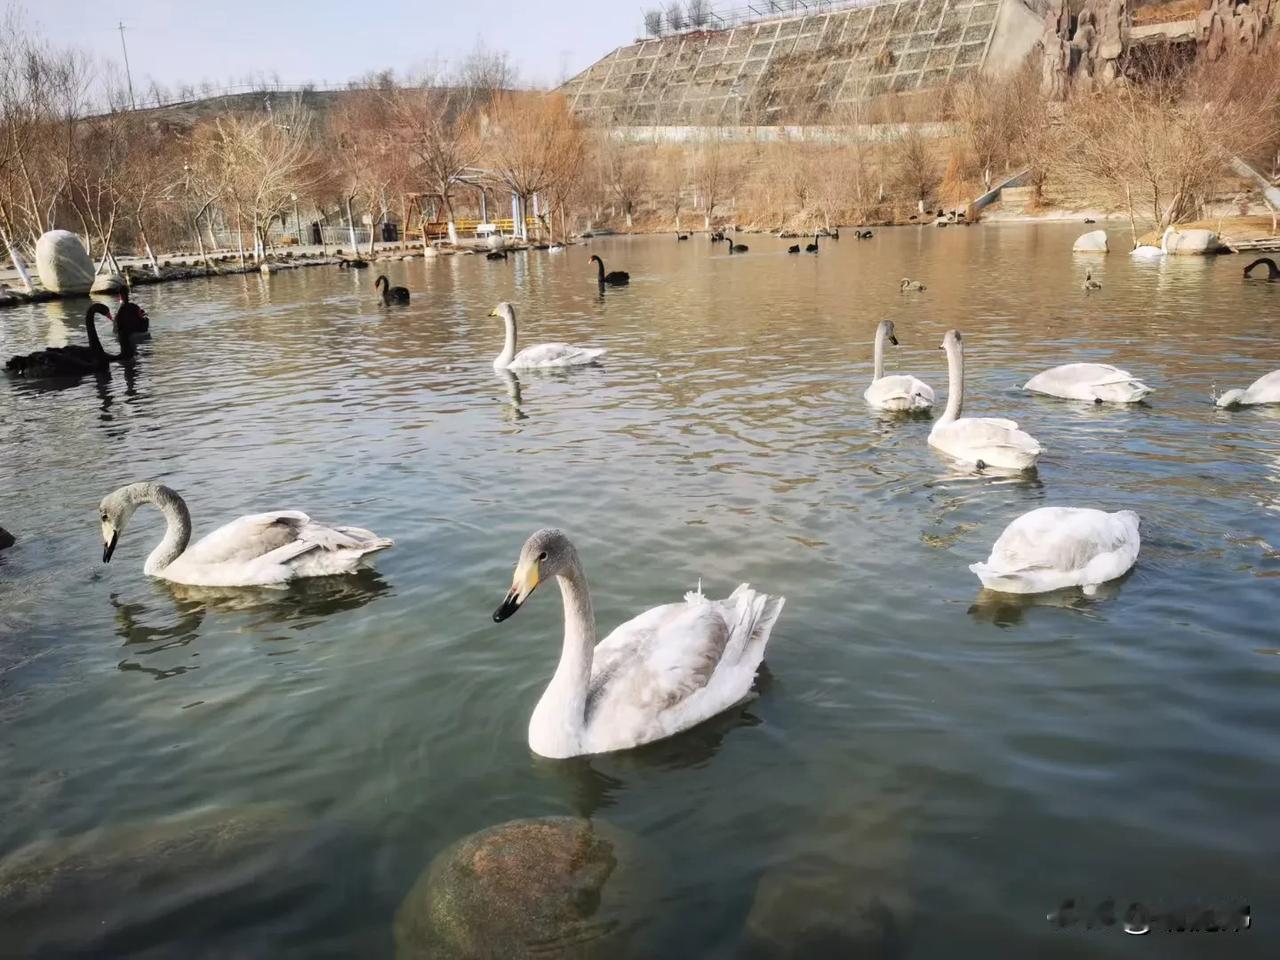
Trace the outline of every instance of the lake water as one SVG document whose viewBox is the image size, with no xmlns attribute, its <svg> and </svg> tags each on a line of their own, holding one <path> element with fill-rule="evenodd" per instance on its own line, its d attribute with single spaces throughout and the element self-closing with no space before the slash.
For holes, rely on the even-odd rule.
<svg viewBox="0 0 1280 960">
<path fill-rule="evenodd" d="M 1280 412 L 1214 408 L 1211 390 L 1244 386 L 1279 365 L 1280 286 L 1240 282 L 1241 258 L 1095 261 L 1102 292 L 1085 297 L 1071 243 L 1082 225 L 879 229 L 873 241 L 824 242 L 820 256 L 786 256 L 784 241 L 750 235 L 750 255 L 730 257 L 702 237 L 599 240 L 564 252 L 394 262 L 385 271 L 414 292 L 411 306 L 385 309 L 371 293 L 376 273 L 321 268 L 138 288 L 156 333 L 131 374 L 57 390 L 0 382 L 0 521 L 20 542 L 0 555 L 0 856 L 29 843 L 146 824 L 192 811 L 285 804 L 307 841 L 282 858 L 223 871 L 174 852 L 170 880 L 90 891 L 108 903 L 94 932 L 62 941 L 38 910 L 11 942 L 147 956 L 388 956 L 396 907 L 435 854 L 465 834 L 518 817 L 593 816 L 635 836 L 665 865 L 660 890 L 630 908 L 626 957 L 1280 956 L 1280 746 Z M 523 539 L 541 525 L 563 526 L 581 551 L 602 630 L 696 586 L 723 597 L 742 580 L 787 598 L 755 700 L 691 733 L 634 753 L 557 763 L 534 757 L 524 741 L 528 718 L 559 657 L 561 605 L 549 586 L 508 623 L 492 623 Z M 160 479 L 187 497 L 198 535 L 241 514 L 281 507 L 368 527 L 397 541 L 368 574 L 287 591 L 207 596 L 144 577 L 141 565 L 164 527 L 158 512 L 141 510 L 104 567 L 95 505 L 107 491 L 139 479 Z M 1143 547 L 1136 570 L 1092 599 L 1069 593 L 1029 601 L 983 595 L 968 568 L 1019 513 L 1053 503 L 1138 511 Z M 1046 448 L 1036 476 L 1020 479 L 963 473 L 926 446 L 929 421 L 892 419 L 865 408 L 874 324 L 890 317 L 902 342 L 887 363 L 945 390 L 944 330 L 965 333 L 969 413 L 1013 417 Z M 1082 904 L 1251 904 L 1254 928 L 1241 934 L 1158 935 L 1159 945 L 1110 930 L 1055 929 L 1045 918 L 1069 895 Z M 1025 395 L 1018 386 L 1045 367 L 1083 359 L 1117 363 L 1156 388 L 1145 406 L 1101 408 Z M 516 303 L 524 344 L 555 339 L 608 347 L 607 364 L 558 376 L 496 376 L 502 324 L 486 314 L 502 298 Z M 0 353 L 24 352 L 78 332 L 80 309 L 48 304 L 2 312 Z M 587 255 L 632 273 L 632 286 L 598 295 Z M 925 294 L 900 295 L 901 276 L 925 280 Z"/>
</svg>

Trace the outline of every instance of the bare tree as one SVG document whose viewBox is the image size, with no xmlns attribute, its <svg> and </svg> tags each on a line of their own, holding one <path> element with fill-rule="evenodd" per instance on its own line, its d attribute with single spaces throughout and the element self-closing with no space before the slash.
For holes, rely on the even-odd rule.
<svg viewBox="0 0 1280 960">
<path fill-rule="evenodd" d="M 732 149 L 718 132 L 711 131 L 698 147 L 693 157 L 693 178 L 704 213 L 704 228 L 710 229 L 716 209 L 727 199 L 738 184 L 741 173 L 740 167 L 732 153 Z"/>
<path fill-rule="evenodd" d="M 686 7 L 686 16 L 690 25 L 697 28 L 702 28 L 711 20 L 711 9 L 709 0 L 687 0 Z"/>
<path fill-rule="evenodd" d="M 663 26 L 663 12 L 659 9 L 651 9 L 645 11 L 643 16 L 645 29 L 650 36 L 657 37 L 662 34 Z"/>
<path fill-rule="evenodd" d="M 896 193 L 914 204 L 919 211 L 923 211 L 926 203 L 939 185 L 939 174 L 936 161 L 929 142 L 917 123 L 903 123 L 888 148 L 888 160 L 891 182 Z"/>
<path fill-rule="evenodd" d="M 673 2 L 668 3 L 665 9 L 665 17 L 669 29 L 673 31 L 679 31 L 683 29 L 685 24 L 685 17 L 682 6 L 677 0 L 673 0 Z"/>
<path fill-rule="evenodd" d="M 481 150 L 467 89 L 451 89 L 427 83 L 417 88 L 397 91 L 389 100 L 391 119 L 396 129 L 396 136 L 408 153 L 413 165 L 413 174 L 439 196 L 445 208 L 450 241 L 456 244 L 458 239 L 452 193 L 468 168 L 477 163 Z M 485 91 L 486 98 L 492 91 Z"/>
<path fill-rule="evenodd" d="M 650 179 L 650 172 L 641 148 L 615 138 L 610 131 L 604 131 L 599 142 L 598 156 L 605 183 L 610 194 L 621 208 L 628 228 L 633 227 L 635 207 Z"/>
<path fill-rule="evenodd" d="M 585 143 L 580 125 L 560 96 L 553 94 L 519 94 L 507 93 L 496 96 L 489 111 L 490 132 L 494 146 L 489 162 L 495 177 L 517 197 L 520 214 L 516 219 L 517 235 L 527 240 L 525 213 L 530 198 L 555 184 L 562 171 L 570 167 L 574 157 L 579 162 Z"/>
</svg>

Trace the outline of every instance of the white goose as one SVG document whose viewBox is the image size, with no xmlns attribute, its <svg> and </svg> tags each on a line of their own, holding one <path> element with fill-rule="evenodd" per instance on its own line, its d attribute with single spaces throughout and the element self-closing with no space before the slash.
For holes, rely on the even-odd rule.
<svg viewBox="0 0 1280 960">
<path fill-rule="evenodd" d="M 1014 421 L 996 418 L 960 418 L 963 402 L 964 363 L 962 338 L 958 331 L 950 330 L 945 334 L 942 346 L 947 353 L 949 374 L 949 388 L 948 401 L 942 417 L 936 422 L 929 436 L 929 444 L 956 459 L 977 465 L 980 469 L 987 467 L 1021 470 L 1033 467 L 1041 453 L 1041 446 L 1034 438 L 1019 429 Z"/>
<path fill-rule="evenodd" d="M 351 573 L 361 566 L 366 556 L 394 545 L 393 541 L 357 527 L 330 527 L 311 520 L 306 514 L 292 510 L 242 516 L 189 546 L 192 526 L 189 512 L 183 499 L 173 490 L 157 483 L 135 483 L 117 489 L 102 500 L 99 507 L 104 545 L 103 562 L 109 562 L 127 523 L 140 505 L 149 504 L 160 510 L 167 520 L 165 536 L 145 561 L 145 574 L 192 586 L 233 587 L 282 585 L 293 579 Z"/>
<path fill-rule="evenodd" d="M 1108 513 L 1092 508 L 1044 507 L 1025 513 L 1008 525 L 996 542 L 986 563 L 973 563 L 969 569 L 979 577 L 986 588 L 1004 593 L 1035 594 L 1076 586 L 1083 587 L 1086 594 L 1093 594 L 1099 584 L 1118 578 L 1134 566 L 1140 547 L 1139 516 L 1131 511 Z"/>
<path fill-rule="evenodd" d="M 1139 245 L 1130 252 L 1130 256 L 1145 259 L 1158 259 L 1167 256 L 1167 245 L 1169 237 L 1177 231 L 1171 226 L 1164 231 L 1159 246 L 1147 245 Z"/>
<path fill-rule="evenodd" d="M 879 409 L 893 411 L 921 411 L 931 409 L 934 402 L 934 391 L 929 385 L 910 375 L 884 375 L 884 350 L 886 339 L 896 346 L 899 342 L 896 337 L 894 323 L 890 320 L 883 320 L 877 327 L 874 344 L 874 380 L 864 393 L 864 397 L 869 404 Z"/>
<path fill-rule="evenodd" d="M 657 606 L 619 626 L 599 643 L 588 587 L 578 554 L 564 532 L 543 528 L 528 538 L 521 551 L 510 591 L 492 616 L 499 623 L 514 614 L 540 583 L 554 576 L 559 582 L 564 608 L 564 641 L 558 668 L 531 716 L 528 733 L 529 748 L 543 757 L 560 758 L 622 750 L 665 738 L 701 723 L 746 698 L 785 599 L 766 596 L 742 584 L 724 601 L 707 600 L 699 591 L 686 594 L 684 602 Z"/>
<path fill-rule="evenodd" d="M 506 301 L 500 303 L 491 311 L 490 316 L 501 317 L 505 324 L 505 342 L 503 350 L 492 362 L 496 370 L 544 368 L 560 368 L 594 363 L 606 350 L 602 348 L 581 348 L 562 343 L 545 343 L 526 348 L 517 353 L 516 348 L 517 331 L 514 307 Z"/>
<path fill-rule="evenodd" d="M 1124 370 L 1108 364 L 1080 362 L 1061 365 L 1037 374 L 1024 384 L 1023 390 L 1060 398 L 1092 402 L 1137 403 L 1153 392 L 1151 388 Z"/>
<path fill-rule="evenodd" d="M 1225 408 L 1248 405 L 1258 405 L 1280 403 L 1280 370 L 1276 370 L 1261 377 L 1247 388 L 1228 390 L 1216 399 L 1217 406 Z"/>
</svg>

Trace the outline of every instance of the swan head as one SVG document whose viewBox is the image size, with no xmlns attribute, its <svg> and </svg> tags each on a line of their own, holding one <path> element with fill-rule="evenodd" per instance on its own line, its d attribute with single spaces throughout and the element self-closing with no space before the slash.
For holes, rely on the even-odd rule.
<svg viewBox="0 0 1280 960">
<path fill-rule="evenodd" d="M 513 305 L 505 300 L 497 304 L 490 312 L 489 316 L 502 318 L 506 322 L 515 323 L 515 317 Z"/>
<path fill-rule="evenodd" d="M 900 344 L 896 337 L 895 330 L 895 326 L 893 321 L 887 319 L 880 322 L 879 326 L 882 331 L 889 342 L 896 346 Z"/>
<path fill-rule="evenodd" d="M 513 577 L 512 585 L 501 605 L 493 612 L 494 622 L 502 622 L 514 614 L 524 603 L 540 583 L 568 571 L 577 565 L 577 555 L 570 541 L 562 531 L 552 528 L 543 528 L 531 535 L 522 547 Z"/>
<path fill-rule="evenodd" d="M 601 263 L 600 256 L 592 254 L 589 259 L 589 263 L 596 264 Z"/>
<path fill-rule="evenodd" d="M 135 495 L 143 484 L 132 484 L 116 490 L 102 499 L 98 507 L 100 519 L 103 544 L 103 562 L 108 563 L 128 522 L 138 507 L 138 500 Z"/>
<path fill-rule="evenodd" d="M 1233 389 L 1225 392 L 1216 399 L 1216 406 L 1223 408 L 1227 408 L 1239 405 L 1245 393 L 1244 389 Z"/>
<path fill-rule="evenodd" d="M 961 333 L 955 329 L 951 329 L 946 332 L 942 341 L 941 348 L 948 351 L 961 349 L 963 342 Z"/>
</svg>

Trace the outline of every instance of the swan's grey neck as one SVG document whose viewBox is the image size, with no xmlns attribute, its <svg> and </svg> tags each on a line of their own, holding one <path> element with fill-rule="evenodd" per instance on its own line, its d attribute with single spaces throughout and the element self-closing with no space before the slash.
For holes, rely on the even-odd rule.
<svg viewBox="0 0 1280 960">
<path fill-rule="evenodd" d="M 516 351 L 516 326 L 513 312 L 505 311 L 501 314 L 505 325 L 505 341 L 504 348 L 495 361 L 495 367 L 505 368 L 514 358 Z"/>
<path fill-rule="evenodd" d="M 874 367 L 873 380 L 880 380 L 884 375 L 883 364 L 883 360 L 886 338 L 886 329 L 883 323 L 878 325 L 874 343 Z"/>
<path fill-rule="evenodd" d="M 184 552 L 189 542 L 192 528 L 190 514 L 184 501 L 177 493 L 165 486 L 153 483 L 142 483 L 133 485 L 128 499 L 136 505 L 148 503 L 156 507 L 165 517 L 167 525 L 165 535 L 149 556 L 144 567 L 145 574 L 153 575 L 166 568 Z"/>
<path fill-rule="evenodd" d="M 586 722 L 586 710 L 596 636 L 596 626 L 587 581 L 575 555 L 568 569 L 557 577 L 563 600 L 564 618 L 564 637 L 562 653 L 558 667 L 535 711 L 531 724 L 538 726 L 543 736 L 550 737 L 576 753 L 581 732 Z"/>
<path fill-rule="evenodd" d="M 947 405 L 940 422 L 947 422 L 952 421 L 959 417 L 962 410 L 964 383 L 963 345 L 960 341 L 948 340 L 946 347 L 948 361 L 949 389 Z"/>
</svg>

